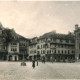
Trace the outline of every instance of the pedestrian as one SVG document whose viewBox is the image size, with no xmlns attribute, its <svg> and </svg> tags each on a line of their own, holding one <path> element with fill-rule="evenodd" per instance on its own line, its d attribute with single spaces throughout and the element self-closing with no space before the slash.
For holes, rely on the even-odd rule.
<svg viewBox="0 0 80 80">
<path fill-rule="evenodd" d="M 38 65 L 38 59 L 37 61 L 37 67 Z"/>
<path fill-rule="evenodd" d="M 45 62 L 45 57 L 43 60 L 44 64 Z"/>
<path fill-rule="evenodd" d="M 35 67 L 35 59 L 34 61 L 33 59 L 32 64 L 33 70 Z"/>
</svg>

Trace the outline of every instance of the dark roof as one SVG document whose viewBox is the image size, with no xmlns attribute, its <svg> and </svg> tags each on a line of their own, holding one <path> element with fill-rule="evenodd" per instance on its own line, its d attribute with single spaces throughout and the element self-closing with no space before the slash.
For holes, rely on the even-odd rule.
<svg viewBox="0 0 80 80">
<path fill-rule="evenodd" d="M 18 34 L 17 35 L 20 41 L 21 40 L 25 40 L 30 41 L 30 39 L 24 37 Z"/>
<path fill-rule="evenodd" d="M 44 38 L 48 38 L 61 39 L 74 39 L 74 35 L 70 34 L 63 34 L 50 32 L 48 33 L 47 33 L 41 36 L 40 39 Z"/>
</svg>

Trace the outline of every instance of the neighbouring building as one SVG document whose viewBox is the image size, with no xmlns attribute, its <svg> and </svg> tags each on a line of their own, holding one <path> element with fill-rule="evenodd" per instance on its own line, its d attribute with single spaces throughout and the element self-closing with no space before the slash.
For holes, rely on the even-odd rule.
<svg viewBox="0 0 80 80">
<path fill-rule="evenodd" d="M 27 59 L 34 60 L 32 59 L 38 60 L 36 59 L 41 60 L 45 59 L 47 61 L 53 61 L 51 60 L 58 62 L 68 62 L 76 60 L 74 61 L 80 61 L 80 28 L 76 23 L 75 28 L 75 29 L 73 33 L 69 32 L 68 34 L 63 34 L 57 33 L 54 31 L 47 33 L 39 37 L 35 37 L 31 39 L 26 38 L 16 33 L 14 29 L 12 29 L 4 28 L 2 24 L 0 22 L 0 60 L 16 61 L 19 61 L 24 59 L 25 60 L 29 60 Z"/>
<path fill-rule="evenodd" d="M 4 28 L 0 22 L 0 60 L 6 60 L 6 56 L 8 53 L 7 49 L 7 45 L 6 40 L 7 42 L 6 38 L 6 34 L 4 32 Z"/>
<path fill-rule="evenodd" d="M 28 60 L 29 52 L 29 44 L 30 40 L 22 36 L 19 36 L 19 60 L 22 60 L 24 58 L 26 60 Z"/>
<path fill-rule="evenodd" d="M 30 40 L 29 49 L 29 58 L 30 60 L 37 59 L 37 37 L 34 38 Z"/>
<path fill-rule="evenodd" d="M 19 53 L 19 42 L 15 40 L 14 40 L 10 42 L 9 41 L 8 47 L 8 51 L 7 60 L 10 61 L 18 61 L 19 59 L 19 55 L 18 57 Z"/>
<path fill-rule="evenodd" d="M 75 59 L 76 61 L 80 61 L 80 28 L 76 23 L 75 28 L 75 32 L 74 30 L 75 34 Z"/>
<path fill-rule="evenodd" d="M 66 35 L 67 34 L 63 34 L 53 33 L 55 34 L 52 33 L 51 37 L 50 35 L 46 37 L 44 36 L 40 37 L 38 40 L 37 48 L 37 52 L 40 54 L 42 60 L 45 56 L 45 58 L 48 62 L 49 61 L 52 59 L 55 61 L 64 61 L 68 60 L 68 61 L 75 58 L 75 54 L 74 50 L 75 52 L 74 47 L 75 49 L 74 40 L 74 36 L 70 34 Z"/>
<path fill-rule="evenodd" d="M 67 34 L 61 34 L 55 32 L 55 31 L 51 31 L 53 32 L 47 33 L 41 36 L 36 38 L 32 38 L 31 41 L 30 45 L 29 46 L 29 57 L 32 58 L 30 57 L 35 57 L 36 55 L 36 58 L 38 54 L 39 56 L 37 57 L 41 60 L 43 60 L 44 57 L 46 61 L 51 61 L 51 59 L 54 61 L 60 62 L 63 61 L 61 62 L 65 61 L 63 62 L 68 61 L 66 62 L 70 61 L 68 62 L 75 60 L 75 34 L 70 32 Z"/>
<path fill-rule="evenodd" d="M 25 59 L 26 61 L 29 54 L 28 55 L 29 51 L 28 53 L 29 50 L 28 47 L 29 49 L 29 42 L 30 40 L 16 33 L 14 29 L 12 29 L 4 28 L 0 22 L 0 60 L 16 61 L 19 61 Z"/>
</svg>

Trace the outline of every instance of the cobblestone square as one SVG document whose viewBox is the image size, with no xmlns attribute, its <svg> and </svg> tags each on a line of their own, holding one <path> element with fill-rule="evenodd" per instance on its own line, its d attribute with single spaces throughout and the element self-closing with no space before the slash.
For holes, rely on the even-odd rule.
<svg viewBox="0 0 80 80">
<path fill-rule="evenodd" d="M 80 63 L 52 63 L 46 62 L 45 64 L 40 62 L 39 61 L 39 65 L 37 66 L 35 66 L 34 70 L 32 67 L 32 63 L 30 62 L 26 62 L 27 66 L 21 66 L 21 62 L 0 62 L 0 80 L 39 80 L 37 79 L 43 80 L 44 78 L 44 80 L 48 79 L 46 80 L 51 79 L 80 79 Z"/>
</svg>

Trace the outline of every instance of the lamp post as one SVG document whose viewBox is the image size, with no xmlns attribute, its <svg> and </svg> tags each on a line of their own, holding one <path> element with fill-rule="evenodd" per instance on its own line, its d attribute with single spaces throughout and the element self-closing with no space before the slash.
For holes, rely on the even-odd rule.
<svg viewBox="0 0 80 80">
<path fill-rule="evenodd" d="M 38 65 L 38 53 L 37 55 L 37 67 Z"/>
<path fill-rule="evenodd" d="M 23 54 L 23 59 L 21 63 L 21 66 L 26 66 L 26 63 L 24 57 L 24 52 Z"/>
</svg>

